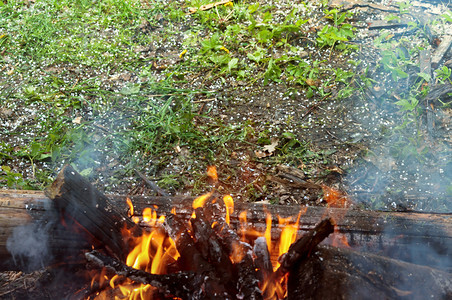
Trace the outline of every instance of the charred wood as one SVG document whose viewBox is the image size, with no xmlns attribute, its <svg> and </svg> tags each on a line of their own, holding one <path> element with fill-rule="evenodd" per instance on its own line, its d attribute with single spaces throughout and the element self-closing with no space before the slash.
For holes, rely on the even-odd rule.
<svg viewBox="0 0 452 300">
<path fill-rule="evenodd" d="M 166 218 L 164 223 L 164 227 L 169 236 L 174 240 L 180 256 L 177 262 L 178 268 L 183 271 L 191 270 L 197 273 L 213 273 L 214 269 L 211 264 L 207 261 L 196 247 L 195 242 L 185 225 L 184 220 L 173 214 L 169 214 Z"/>
<path fill-rule="evenodd" d="M 147 285 L 148 284 L 159 289 L 160 292 L 167 296 L 172 296 L 179 297 L 183 299 L 196 299 L 194 296 L 198 287 L 203 275 L 190 272 L 185 272 L 161 275 L 157 274 L 152 274 L 142 270 L 138 270 L 128 266 L 122 262 L 111 257 L 102 254 L 96 251 L 84 253 L 87 260 L 99 268 L 106 268 L 110 273 L 125 277 L 135 282 Z"/>
<path fill-rule="evenodd" d="M 329 218 L 324 220 L 323 220 L 311 230 L 307 234 L 303 235 L 300 239 L 291 245 L 287 253 L 282 255 L 279 260 L 281 267 L 276 271 L 284 274 L 290 270 L 293 265 L 309 256 L 316 246 L 319 244 L 334 231 L 334 222 Z"/>
<path fill-rule="evenodd" d="M 63 218 L 62 222 L 79 229 L 89 242 L 96 247 L 100 247 L 105 248 L 110 255 L 121 259 L 125 259 L 128 252 L 128 246 L 122 239 L 121 229 L 125 227 L 134 231 L 134 235 L 140 235 L 142 231 L 140 227 L 135 225 L 126 215 L 118 210 L 115 205 L 104 195 L 100 192 L 70 166 L 66 165 L 60 172 L 53 183 L 44 193 L 52 200 L 53 206 L 61 217 Z"/>
<path fill-rule="evenodd" d="M 222 200 L 219 199 L 215 204 L 206 204 L 203 209 L 203 215 L 208 219 L 215 234 L 217 240 L 220 244 L 223 251 L 227 254 L 227 258 L 233 261 L 233 271 L 236 276 L 235 282 L 238 298 L 247 299 L 262 299 L 262 293 L 259 287 L 259 281 L 252 255 L 253 251 L 251 245 L 241 240 L 236 231 L 231 228 L 223 217 L 215 217 L 220 215 L 224 216 L 224 211 L 220 209 L 225 207 Z"/>
<path fill-rule="evenodd" d="M 298 234 L 303 234 L 328 215 L 335 220 L 338 231 L 346 236 L 351 247 L 360 250 L 411 262 L 416 256 L 412 250 L 418 247 L 428 248 L 427 254 L 422 256 L 422 261 L 417 263 L 452 271 L 452 214 L 440 214 L 409 212 L 386 212 L 364 211 L 349 209 L 318 207 L 302 207 L 271 205 L 265 209 L 272 214 L 273 224 L 277 224 L 277 214 L 284 218 L 293 216 L 295 220 L 300 209 L 306 209 L 305 213 L 301 216 Z M 52 202 L 42 192 L 4 190 L 0 192 L 0 253 L 1 269 L 11 269 L 11 265 L 4 264 L 12 258 L 6 247 L 7 240 L 11 238 L 14 228 L 30 223 L 32 220 L 45 221 Z M 192 210 L 191 205 L 194 198 L 188 197 L 164 197 L 130 196 L 135 208 L 135 215 L 140 217 L 143 208 L 156 206 L 158 215 L 168 215 L 167 222 L 172 218 L 171 209 L 176 211 L 178 220 L 183 223 L 188 221 L 191 216 Z M 235 208 L 231 216 L 230 228 L 234 230 L 240 228 L 239 215 L 242 211 L 247 210 L 247 225 L 263 232 L 266 225 L 264 221 L 266 216 L 263 205 L 256 203 L 235 203 Z M 57 250 L 59 246 L 64 247 L 71 240 L 76 248 L 77 240 L 70 235 L 64 234 L 55 236 L 52 231 L 49 240 L 53 249 Z M 110 195 L 109 200 L 123 215 L 127 214 L 129 208 L 125 200 L 126 196 L 116 196 Z M 186 234 L 180 236 L 181 240 L 189 237 L 184 224 Z M 279 229 L 275 228 L 273 232 L 275 239 L 278 235 Z M 332 238 L 327 238 L 326 242 L 331 244 Z M 219 218 L 225 215 L 211 217 Z M 178 232 L 173 233 L 177 237 Z"/>
<path fill-rule="evenodd" d="M 327 246 L 319 246 L 309 257 L 293 266 L 289 275 L 288 286 L 288 299 L 365 299 L 369 298 L 380 299 L 452 299 L 452 274 L 433 268 L 422 266 L 367 253 L 361 253 L 346 249 Z"/>
<path fill-rule="evenodd" d="M 452 35 L 445 35 L 443 39 L 438 47 L 435 51 L 432 56 L 432 64 L 435 69 L 449 50 L 452 44 Z"/>
</svg>

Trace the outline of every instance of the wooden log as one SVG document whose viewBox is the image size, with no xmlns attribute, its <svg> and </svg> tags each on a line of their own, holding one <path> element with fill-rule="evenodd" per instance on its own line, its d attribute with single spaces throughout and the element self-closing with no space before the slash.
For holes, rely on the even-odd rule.
<svg viewBox="0 0 452 300">
<path fill-rule="evenodd" d="M 0 214 L 0 255 L 1 259 L 0 269 L 12 269 L 14 265 L 21 264 L 20 268 L 31 269 L 43 267 L 54 259 L 64 257 L 64 261 L 77 260 L 81 254 L 80 249 L 103 248 L 113 257 L 124 259 L 128 253 L 128 244 L 122 239 L 121 229 L 125 227 L 133 230 L 136 235 L 141 234 L 142 229 L 134 224 L 128 217 L 117 210 L 114 204 L 74 170 L 69 166 L 65 166 L 52 185 L 45 191 L 49 198 L 43 197 L 43 193 L 31 192 L 26 192 L 26 196 L 19 194 L 4 193 L 1 197 Z"/>
<path fill-rule="evenodd" d="M 334 231 L 334 225 L 332 219 L 324 219 L 311 230 L 290 246 L 289 250 L 284 254 L 280 257 L 280 261 L 281 265 L 275 273 L 281 273 L 281 276 L 288 272 L 293 265 L 309 256 L 315 247 L 319 244 Z"/>
<path fill-rule="evenodd" d="M 447 53 L 452 44 L 452 35 L 445 35 L 442 40 L 441 43 L 438 47 L 433 54 L 432 59 L 432 66 L 436 69 L 443 58 Z"/>
<path fill-rule="evenodd" d="M 366 299 L 370 298 L 375 299 L 452 299 L 452 274 L 425 266 L 421 266 L 368 253 L 360 253 L 350 250 L 327 246 L 320 246 L 307 259 L 293 266 L 289 274 L 288 287 L 288 299 Z"/>
<path fill-rule="evenodd" d="M 86 239 L 96 248 L 104 248 L 111 256 L 124 260 L 129 252 L 128 245 L 123 239 L 121 231 L 124 227 L 130 230 L 135 230 L 134 235 L 141 235 L 141 231 L 140 227 L 135 225 L 127 216 L 117 209 L 115 205 L 69 165 L 66 165 L 60 172 L 50 187 L 46 189 L 45 194 L 54 201 L 52 203 L 58 214 L 63 219 L 62 221 L 70 226 L 74 226 L 85 233 Z"/>
<path fill-rule="evenodd" d="M 335 220 L 338 232 L 344 234 L 352 248 L 373 253 L 426 265 L 433 266 L 447 270 L 452 270 L 452 214 L 438 214 L 414 212 L 385 212 L 350 210 L 337 208 L 270 205 L 265 208 L 272 214 L 274 228 L 273 233 L 275 240 L 280 230 L 277 224 L 277 215 L 286 218 L 292 216 L 295 220 L 300 209 L 306 209 L 305 213 L 301 217 L 299 227 L 299 234 L 303 234 L 325 217 L 330 216 Z M 5 243 L 12 234 L 13 229 L 21 224 L 25 224 L 32 219 L 43 219 L 51 201 L 41 192 L 5 190 L 0 190 L 0 263 L 7 261 L 10 256 Z M 158 197 L 132 196 L 132 201 L 135 207 L 135 213 L 138 217 L 145 207 L 157 207 L 158 215 L 167 214 L 174 208 L 179 217 L 188 220 L 192 212 L 191 204 L 193 197 Z M 258 230 L 265 231 L 265 221 L 266 213 L 263 205 L 255 203 L 235 203 L 235 208 L 231 216 L 231 228 L 235 229 L 240 228 L 239 215 L 243 210 L 247 210 L 247 223 Z M 126 214 L 129 208 L 125 200 L 126 196 L 110 195 L 110 200 L 121 213 Z M 72 238 L 67 236 L 65 241 L 60 237 L 50 237 L 50 240 L 54 239 L 55 245 L 63 245 Z M 424 249 L 426 254 L 418 258 L 415 250 L 420 247 Z M 325 241 L 330 244 L 335 241 L 330 237 Z M 4 270 L 5 266 L 0 265 Z"/>
</svg>

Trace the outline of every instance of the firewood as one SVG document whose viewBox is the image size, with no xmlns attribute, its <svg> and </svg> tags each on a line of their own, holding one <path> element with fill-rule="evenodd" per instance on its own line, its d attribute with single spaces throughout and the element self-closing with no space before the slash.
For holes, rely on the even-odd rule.
<svg viewBox="0 0 452 300">
<path fill-rule="evenodd" d="M 227 254 L 222 248 L 220 242 L 219 242 L 213 229 L 211 228 L 212 224 L 207 221 L 202 208 L 197 208 L 195 211 L 196 217 L 190 219 L 190 222 L 196 246 L 206 260 L 207 260 L 212 264 L 215 269 L 220 269 L 222 274 L 223 279 L 227 282 L 230 282 L 234 273 L 232 263 Z"/>
<path fill-rule="evenodd" d="M 197 284 L 203 281 L 202 274 L 196 274 L 192 272 L 186 272 L 167 274 L 163 275 L 157 274 L 152 274 L 142 270 L 135 269 L 124 264 L 124 263 L 109 256 L 104 255 L 97 251 L 93 250 L 93 251 L 85 253 L 85 256 L 88 261 L 100 268 L 106 268 L 111 273 L 116 275 L 123 276 L 135 282 L 143 284 L 149 284 L 159 289 L 164 294 L 167 296 L 173 296 L 185 299 L 193 299 L 194 295 L 199 287 Z"/>
<path fill-rule="evenodd" d="M 218 260 L 211 256 L 219 251 L 219 244 L 211 244 L 205 237 L 213 238 L 212 232 L 208 230 L 211 228 L 204 225 L 198 227 L 199 223 L 195 222 L 193 233 L 199 239 L 192 237 L 182 219 L 175 215 L 170 214 L 165 218 L 164 227 L 171 238 L 174 240 L 180 256 L 176 263 L 182 271 L 191 271 L 197 274 L 203 274 L 203 288 L 198 292 L 202 293 L 196 296 L 200 299 L 215 299 L 215 295 L 226 298 L 231 297 L 236 294 L 236 289 L 231 284 L 231 280 L 230 276 L 234 274 L 231 269 L 230 262 L 225 262 L 223 258 Z M 196 220 L 200 221 L 203 216 L 199 211 Z M 208 249 L 211 245 L 214 249 Z M 205 230 L 208 232 L 203 232 Z"/>
<path fill-rule="evenodd" d="M 281 265 L 276 272 L 281 272 L 284 274 L 290 270 L 291 266 L 302 260 L 311 254 L 314 248 L 320 243 L 334 231 L 334 222 L 329 218 L 324 220 L 323 220 L 311 230 L 297 241 L 290 246 L 288 252 L 284 254 L 280 257 L 279 262 Z"/>
<path fill-rule="evenodd" d="M 271 281 L 268 279 L 273 277 L 273 268 L 270 255 L 265 237 L 260 237 L 255 240 L 253 250 L 255 257 L 254 262 L 256 267 L 259 271 L 259 278 L 261 282 L 265 282 L 267 279 L 267 284 L 266 289 L 262 292 L 264 292 L 264 299 L 268 299 L 272 297 L 271 293 L 276 290 L 274 281 Z"/>
<path fill-rule="evenodd" d="M 436 269 L 379 256 L 374 254 L 358 252 L 347 249 L 322 245 L 317 247 L 309 257 L 292 267 L 288 281 L 288 299 L 366 299 L 370 298 L 375 299 L 452 299 L 452 274 Z"/>
<path fill-rule="evenodd" d="M 330 218 L 323 220 L 307 233 L 289 247 L 289 250 L 278 259 L 280 266 L 276 271 L 271 274 L 270 282 L 279 282 L 282 277 L 289 272 L 292 268 L 298 264 L 310 255 L 317 245 L 320 243 L 334 231 L 334 223 Z"/>
<path fill-rule="evenodd" d="M 134 235 L 141 235 L 141 228 L 134 223 L 124 214 L 118 210 L 114 204 L 71 167 L 68 165 L 62 169 L 53 183 L 45 192 L 48 197 L 53 200 L 52 204 L 63 218 L 65 223 L 73 224 L 85 232 L 87 238 L 94 247 L 105 247 L 109 254 L 120 259 L 125 259 L 128 252 L 128 245 L 123 241 L 121 230 L 124 227 L 134 231 Z"/>
<path fill-rule="evenodd" d="M 253 250 L 250 244 L 242 241 L 235 230 L 232 229 L 226 222 L 224 215 L 224 208 L 225 208 L 223 200 L 217 199 L 216 204 L 208 203 L 202 208 L 203 214 L 209 221 L 216 236 L 216 240 L 220 243 L 222 250 L 226 253 L 228 258 L 232 258 L 234 265 L 235 282 L 237 291 L 237 297 L 244 299 L 262 299 L 262 293 L 259 287 L 259 280 L 258 276 L 252 255 Z"/>
<path fill-rule="evenodd" d="M 452 262 L 446 258 L 452 257 L 452 215 L 414 212 L 391 212 L 351 210 L 337 208 L 315 207 L 303 207 L 275 205 L 265 207 L 272 215 L 273 224 L 277 224 L 277 215 L 286 218 L 292 216 L 296 218 L 299 210 L 305 208 L 306 212 L 301 216 L 298 235 L 302 235 L 326 216 L 334 217 L 338 231 L 346 236 L 351 247 L 360 250 L 375 253 L 397 259 L 401 259 L 409 262 L 413 260 L 413 249 L 419 245 L 429 249 L 418 264 L 430 265 L 447 270 L 452 270 Z M 29 223 L 33 220 L 44 221 L 47 217 L 47 213 L 51 208 L 52 201 L 41 192 L 33 191 L 0 190 L 0 269 L 7 270 L 15 269 L 11 264 L 11 256 L 6 247 L 6 243 L 16 227 Z M 177 214 L 177 218 L 184 222 L 188 221 L 191 216 L 192 210 L 191 204 L 194 198 L 183 196 L 164 197 L 144 196 L 130 196 L 135 208 L 135 215 L 140 217 L 142 210 L 146 207 L 156 207 L 159 215 L 171 215 L 170 212 L 173 207 Z M 237 202 L 232 214 L 230 228 L 235 229 L 240 228 L 239 214 L 247 209 L 247 225 L 263 232 L 266 226 L 264 221 L 266 216 L 263 205 L 256 203 L 243 203 Z M 63 249 L 68 242 L 74 240 L 73 245 L 77 244 L 76 240 L 70 235 L 60 235 L 54 236 L 51 231 L 49 237 L 52 250 L 57 251 L 60 245 Z M 115 195 L 109 195 L 109 200 L 123 215 L 127 213 L 129 208 L 125 200 L 127 196 Z M 272 230 L 273 238 L 277 238 L 279 231 L 277 227 Z M 442 258 L 447 262 L 437 266 L 437 260 Z M 326 243 L 331 243 L 333 239 L 327 238 Z"/>
<path fill-rule="evenodd" d="M 445 35 L 442 40 L 441 43 L 435 51 L 432 56 L 432 65 L 435 69 L 437 67 L 443 58 L 447 53 L 452 44 L 452 35 Z"/>
<path fill-rule="evenodd" d="M 179 259 L 177 260 L 177 264 L 180 270 L 186 271 L 191 270 L 197 273 L 213 273 L 215 268 L 207 261 L 196 247 L 194 241 L 186 227 L 182 219 L 175 215 L 169 214 L 166 218 L 163 225 L 167 233 L 174 241 L 177 249 L 180 255 Z"/>
</svg>

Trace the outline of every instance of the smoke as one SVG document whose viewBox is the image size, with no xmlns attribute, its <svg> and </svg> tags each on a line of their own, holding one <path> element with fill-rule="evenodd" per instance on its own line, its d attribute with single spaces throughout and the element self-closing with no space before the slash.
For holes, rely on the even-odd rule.
<svg viewBox="0 0 452 300">
<path fill-rule="evenodd" d="M 7 249 L 11 254 L 16 265 L 27 271 L 36 270 L 47 266 L 53 257 L 49 248 L 49 235 L 50 223 L 44 224 L 33 222 L 24 225 L 15 227 L 12 233 L 8 238 L 6 245 Z"/>
</svg>

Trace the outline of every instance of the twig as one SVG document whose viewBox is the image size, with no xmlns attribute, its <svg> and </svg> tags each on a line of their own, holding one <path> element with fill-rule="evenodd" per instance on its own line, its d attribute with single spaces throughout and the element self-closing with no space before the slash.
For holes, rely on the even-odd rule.
<svg viewBox="0 0 452 300">
<path fill-rule="evenodd" d="M 138 170 L 134 169 L 135 173 L 153 190 L 162 196 L 164 196 L 166 197 L 170 195 L 156 185 L 155 183 L 146 178 L 146 176 L 140 172 Z"/>
<path fill-rule="evenodd" d="M 302 120 L 306 117 L 316 108 L 328 97 L 330 96 L 328 95 L 325 96 L 318 102 L 310 107 L 306 113 L 299 119 Z"/>
</svg>

